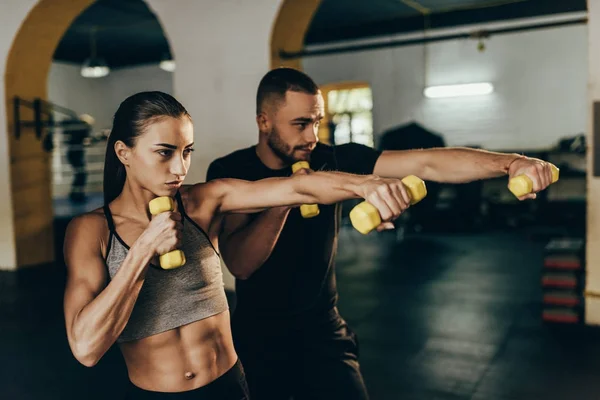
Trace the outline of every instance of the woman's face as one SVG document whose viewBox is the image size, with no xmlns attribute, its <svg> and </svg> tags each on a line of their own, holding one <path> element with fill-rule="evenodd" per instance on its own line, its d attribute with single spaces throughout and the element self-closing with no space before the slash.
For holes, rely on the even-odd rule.
<svg viewBox="0 0 600 400">
<path fill-rule="evenodd" d="M 193 125 L 189 117 L 183 116 L 179 118 L 165 117 L 149 124 L 141 135 L 137 137 L 134 147 L 125 149 L 128 153 L 126 166 L 128 179 L 132 179 L 143 188 L 158 196 L 173 196 L 182 184 L 189 170 L 193 148 Z"/>
</svg>

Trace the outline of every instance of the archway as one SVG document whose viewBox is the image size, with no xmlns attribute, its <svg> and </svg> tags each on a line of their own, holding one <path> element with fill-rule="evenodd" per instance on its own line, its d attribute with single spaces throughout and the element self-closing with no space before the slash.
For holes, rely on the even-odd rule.
<svg viewBox="0 0 600 400">
<path fill-rule="evenodd" d="M 323 0 L 283 0 L 280 5 L 279 11 L 273 25 L 270 44 L 271 52 L 271 68 L 283 67 L 284 66 L 298 69 L 302 69 L 301 59 L 282 59 L 279 52 L 284 51 L 290 53 L 298 52 L 303 49 L 305 36 L 308 30 L 313 17 Z"/>
<path fill-rule="evenodd" d="M 52 199 L 51 154 L 44 150 L 38 130 L 31 122 L 35 121 L 33 109 L 48 100 L 48 77 L 54 53 L 62 37 L 78 16 L 95 2 L 95 0 L 39 0 L 33 7 L 21 25 L 12 43 L 7 59 L 5 81 L 8 150 L 10 157 L 10 170 L 15 250 L 15 269 L 48 263 L 55 261 L 54 218 Z M 15 98 L 23 99 L 17 113 L 15 107 Z M 30 106 L 22 106 L 28 102 Z M 34 98 L 40 101 L 34 103 Z"/>
<path fill-rule="evenodd" d="M 16 260 L 17 268 L 54 261 L 53 218 L 51 192 L 50 157 L 43 149 L 33 127 L 22 126 L 18 139 L 14 134 L 16 125 L 13 108 L 14 98 L 47 100 L 47 78 L 54 51 L 64 33 L 76 17 L 95 0 L 41 0 L 31 11 L 21 26 L 11 47 L 7 60 L 5 82 L 7 126 L 10 161 L 10 166 L 13 218 L 15 232 Z M 21 108 L 20 119 L 29 121 L 33 120 L 33 111 L 25 108 Z M 54 15 L 49 20 L 48 15 Z"/>
<path fill-rule="evenodd" d="M 50 157 L 43 149 L 33 126 L 21 127 L 20 138 L 14 136 L 14 119 L 13 100 L 15 96 L 26 99 L 47 99 L 47 78 L 54 51 L 65 32 L 77 16 L 92 4 L 94 0 L 39 0 L 31 10 L 22 24 L 12 44 L 7 60 L 5 78 L 7 128 L 10 159 L 11 190 L 15 245 L 15 264 L 17 268 L 46 263 L 54 261 L 53 217 L 51 195 Z M 279 5 L 279 11 L 271 29 L 270 52 L 271 56 L 270 65 L 274 67 L 286 65 L 301 68 L 300 60 L 283 60 L 280 56 L 280 51 L 293 52 L 302 49 L 305 35 L 321 0 L 283 0 Z M 33 110 L 22 109 L 20 117 L 24 120 L 33 120 Z M 53 15 L 52 20 L 47 19 L 47 15 Z"/>
</svg>

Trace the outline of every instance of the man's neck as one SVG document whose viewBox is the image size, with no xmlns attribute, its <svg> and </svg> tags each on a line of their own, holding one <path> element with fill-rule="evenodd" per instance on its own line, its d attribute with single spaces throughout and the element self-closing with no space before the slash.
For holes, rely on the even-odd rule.
<svg viewBox="0 0 600 400">
<path fill-rule="evenodd" d="M 271 169 L 276 170 L 282 169 L 287 167 L 291 165 L 284 161 L 277 155 L 273 151 L 267 143 L 263 140 L 259 140 L 259 142 L 256 147 L 256 153 L 258 157 L 265 166 Z"/>
</svg>

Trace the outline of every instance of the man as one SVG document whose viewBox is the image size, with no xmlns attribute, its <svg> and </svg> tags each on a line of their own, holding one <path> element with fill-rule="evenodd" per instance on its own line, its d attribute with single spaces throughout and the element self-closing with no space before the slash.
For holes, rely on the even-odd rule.
<svg viewBox="0 0 600 400">
<path fill-rule="evenodd" d="M 226 265 L 236 278 L 237 306 L 231 321 L 236 348 L 247 373 L 251 396 L 258 400 L 283 399 L 368 399 L 359 367 L 357 338 L 335 308 L 337 297 L 334 268 L 340 212 L 339 205 L 320 207 L 320 215 L 304 220 L 297 208 L 275 208 L 257 214 L 228 216 L 220 236 L 220 249 Z M 551 182 L 551 171 L 548 163 L 514 154 L 503 154 L 471 149 L 455 148 L 380 152 L 366 146 L 355 144 L 340 145 L 335 148 L 317 143 L 318 124 L 324 115 L 324 102 L 318 87 L 307 75 L 289 68 L 281 68 L 268 72 L 260 82 L 257 95 L 258 144 L 215 160 L 209 167 L 207 180 L 228 177 L 250 180 L 291 175 L 291 164 L 300 160 L 309 161 L 312 170 L 331 170 L 402 178 L 413 173 L 427 181 L 457 183 L 508 175 L 512 177 L 525 173 L 533 180 L 535 192 L 545 189 Z M 536 198 L 534 192 L 520 199 Z"/>
</svg>

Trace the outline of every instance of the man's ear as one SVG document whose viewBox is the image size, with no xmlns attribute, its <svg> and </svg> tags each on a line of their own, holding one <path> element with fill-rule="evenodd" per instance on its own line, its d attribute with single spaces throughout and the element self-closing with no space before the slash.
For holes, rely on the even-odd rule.
<svg viewBox="0 0 600 400">
<path fill-rule="evenodd" d="M 259 131 L 259 132 L 264 133 L 270 133 L 272 124 L 269 117 L 266 112 L 263 111 L 256 116 L 256 120 Z"/>
<path fill-rule="evenodd" d="M 131 149 L 123 142 L 119 140 L 115 142 L 114 147 L 116 155 L 124 166 L 128 166 L 129 162 L 129 159 L 131 155 Z"/>
</svg>

